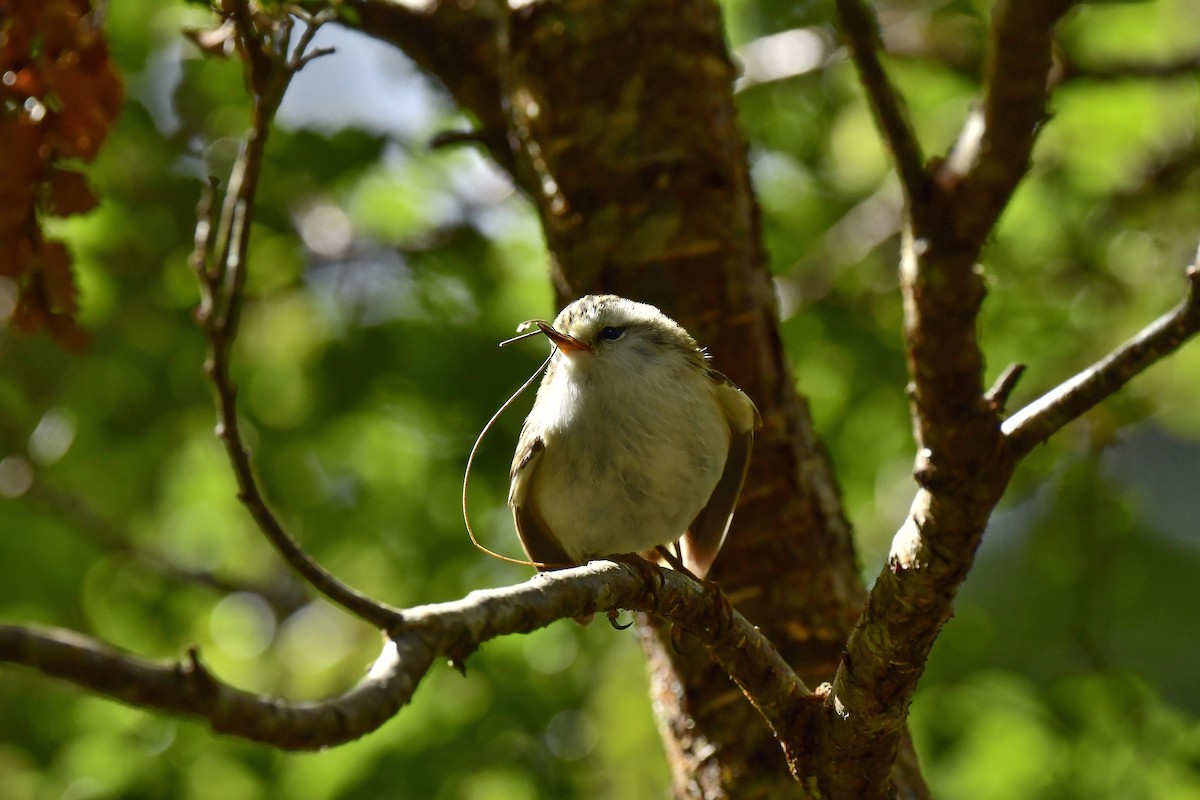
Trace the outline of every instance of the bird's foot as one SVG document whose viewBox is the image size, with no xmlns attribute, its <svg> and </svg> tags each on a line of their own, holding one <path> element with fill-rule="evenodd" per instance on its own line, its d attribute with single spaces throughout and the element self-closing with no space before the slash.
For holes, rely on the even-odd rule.
<svg viewBox="0 0 1200 800">
<path fill-rule="evenodd" d="M 608 559 L 631 567 L 643 577 L 648 587 L 647 592 L 649 596 L 650 606 L 657 606 L 658 600 L 658 591 L 664 580 L 662 569 L 657 563 L 648 560 L 638 553 L 612 554 Z"/>
</svg>

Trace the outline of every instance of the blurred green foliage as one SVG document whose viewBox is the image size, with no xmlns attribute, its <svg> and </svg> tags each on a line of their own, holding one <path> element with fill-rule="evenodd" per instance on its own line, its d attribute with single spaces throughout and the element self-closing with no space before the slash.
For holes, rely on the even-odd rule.
<svg viewBox="0 0 1200 800">
<path fill-rule="evenodd" d="M 482 557 L 467 543 L 457 508 L 462 467 L 476 431 L 542 358 L 537 344 L 495 349 L 517 321 L 553 313 L 540 233 L 530 209 L 476 152 L 426 148 L 433 133 L 462 123 L 448 101 L 386 48 L 346 32 L 324 31 L 342 51 L 304 70 L 271 138 L 250 256 L 252 294 L 234 365 L 257 466 L 271 499 L 309 551 L 351 585 L 397 605 L 431 602 L 525 579 L 528 571 Z M 90 177 L 104 201 L 92 214 L 58 224 L 81 271 L 83 322 L 95 338 L 85 356 L 67 355 L 47 340 L 0 336 L 0 619 L 72 626 L 149 657 L 174 658 L 194 642 L 219 676 L 248 689 L 309 699 L 349 688 L 379 651 L 377 635 L 320 602 L 296 602 L 296 586 L 237 503 L 200 368 L 204 344 L 190 317 L 196 290 L 186 263 L 201 179 L 227 170 L 249 115 L 239 65 L 200 58 L 178 31 L 207 21 L 199 5 L 122 0 L 109 4 L 108 33 L 131 98 Z M 1020 472 L 913 703 L 913 731 L 931 784 L 942 798 L 1184 798 L 1200 794 L 1200 655 L 1193 585 L 1200 570 L 1193 487 L 1200 478 L 1200 348 L 1190 347 L 1042 448 Z M 663 796 L 667 778 L 633 634 L 566 624 L 489 644 L 469 660 L 467 678 L 438 667 L 403 712 L 374 736 L 325 753 L 295 755 L 213 736 L 200 726 L 122 707 L 14 668 L 0 670 L 0 784 L 4 798 L 98 797 L 243 798 L 633 798 Z M 829 3 L 726 0 L 730 39 L 751 72 L 754 42 L 795 29 L 812 68 L 746 85 L 738 96 L 796 375 L 836 464 L 869 581 L 912 497 L 912 452 L 895 273 L 899 194 L 850 63 L 835 47 Z M 991 288 L 981 325 L 990 378 L 1014 360 L 1031 366 L 1013 401 L 1020 405 L 1093 361 L 1177 300 L 1198 231 L 1200 84 L 1195 73 L 1166 80 L 1094 80 L 1081 73 L 1058 87 L 1030 177 L 1015 197 L 984 259 Z M 928 154 L 945 153 L 978 96 L 989 3 L 879 3 L 896 57 L 888 60 Z M 1200 52 L 1200 1 L 1081 7 L 1062 25 L 1062 51 L 1082 65 L 1169 58 Z M 524 407 L 518 404 L 485 441 L 472 479 L 472 520 L 488 547 L 518 552 L 504 502 L 508 461 Z M 322 113 L 324 98 L 358 93 L 357 118 Z"/>
</svg>

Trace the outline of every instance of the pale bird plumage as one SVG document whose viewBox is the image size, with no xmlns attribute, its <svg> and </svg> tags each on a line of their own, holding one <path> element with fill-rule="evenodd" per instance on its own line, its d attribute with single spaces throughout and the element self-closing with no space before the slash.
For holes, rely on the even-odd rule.
<svg viewBox="0 0 1200 800">
<path fill-rule="evenodd" d="M 593 558 L 628 552 L 651 553 L 656 547 L 679 541 L 684 565 L 698 577 L 704 578 L 723 544 L 745 476 L 758 412 L 749 398 L 712 367 L 689 333 L 653 306 L 610 295 L 592 295 L 569 304 L 551 325 L 538 325 L 557 347 L 522 430 L 512 466 L 509 501 L 522 545 L 531 559 L 552 566 L 581 563 Z"/>
</svg>

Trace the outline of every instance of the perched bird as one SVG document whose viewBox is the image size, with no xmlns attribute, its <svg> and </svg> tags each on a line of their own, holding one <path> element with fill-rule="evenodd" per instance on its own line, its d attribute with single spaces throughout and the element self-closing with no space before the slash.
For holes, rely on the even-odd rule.
<svg viewBox="0 0 1200 800">
<path fill-rule="evenodd" d="M 639 552 L 653 559 L 673 542 L 685 568 L 698 578 L 706 576 L 724 541 L 745 476 L 759 415 L 752 401 L 711 365 L 690 334 L 656 307 L 611 295 L 588 295 L 565 307 L 552 324 L 534 321 L 554 347 L 532 409 L 524 423 L 512 464 L 509 500 L 519 537 L 529 558 L 556 568 L 608 555 Z"/>
</svg>

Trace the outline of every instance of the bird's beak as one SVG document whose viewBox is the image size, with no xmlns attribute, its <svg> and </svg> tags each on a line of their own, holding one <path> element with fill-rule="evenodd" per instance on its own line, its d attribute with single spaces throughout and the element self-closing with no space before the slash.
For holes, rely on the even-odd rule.
<svg viewBox="0 0 1200 800">
<path fill-rule="evenodd" d="M 594 349 L 586 343 L 568 334 L 560 332 L 544 321 L 536 321 L 536 325 L 563 353 L 569 355 L 574 352 L 590 352 Z"/>
</svg>

